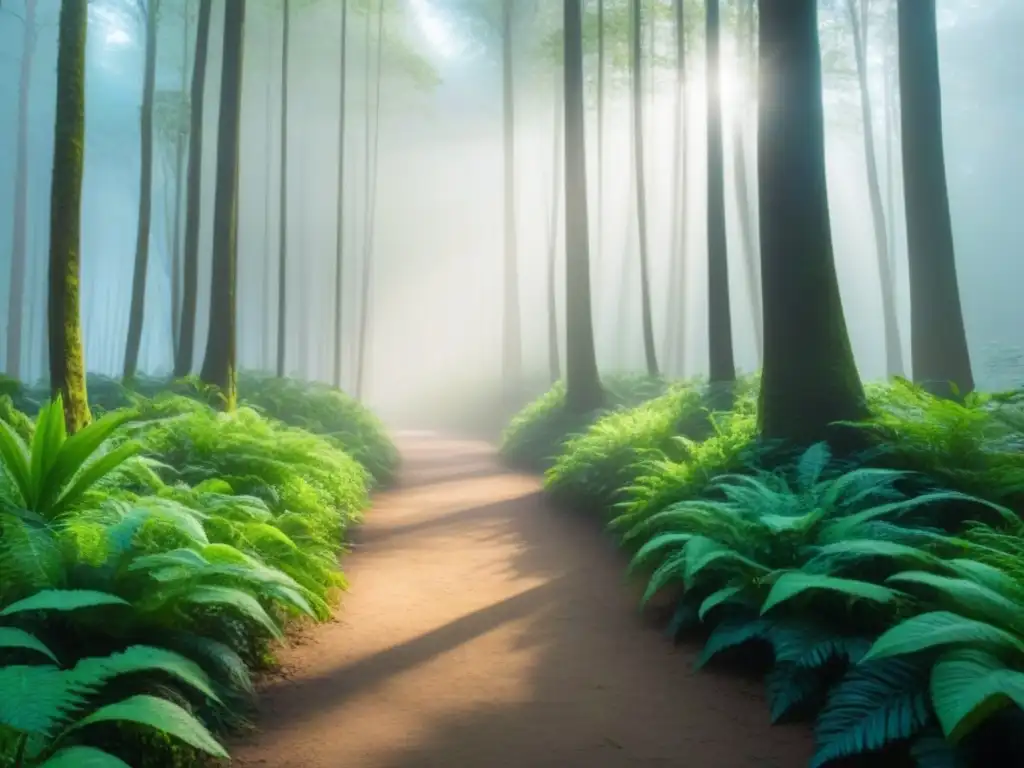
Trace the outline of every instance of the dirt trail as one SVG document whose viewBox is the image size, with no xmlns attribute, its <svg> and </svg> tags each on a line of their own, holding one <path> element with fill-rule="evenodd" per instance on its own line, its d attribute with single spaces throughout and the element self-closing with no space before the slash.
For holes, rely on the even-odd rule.
<svg viewBox="0 0 1024 768">
<path fill-rule="evenodd" d="M 259 732 L 233 748 L 237 766 L 279 768 L 612 768 L 642 766 L 686 766 L 690 768 L 796 768 L 808 764 L 810 734 L 802 727 L 770 727 L 759 684 L 709 672 L 693 672 L 694 648 L 673 648 L 637 611 L 637 589 L 624 583 L 624 560 L 592 521 L 551 508 L 541 494 L 538 479 L 502 471 L 491 447 L 412 434 L 400 439 L 406 463 L 400 488 L 378 496 L 345 564 L 351 587 L 337 622 L 315 629 L 305 642 L 282 653 L 285 674 L 262 690 Z"/>
</svg>

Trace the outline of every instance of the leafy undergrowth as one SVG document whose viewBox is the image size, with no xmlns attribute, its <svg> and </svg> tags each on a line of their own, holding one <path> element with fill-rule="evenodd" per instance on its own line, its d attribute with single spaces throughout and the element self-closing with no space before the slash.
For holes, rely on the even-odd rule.
<svg viewBox="0 0 1024 768">
<path fill-rule="evenodd" d="M 673 384 L 662 397 L 607 415 L 566 443 L 546 476 L 547 489 L 601 516 L 632 555 L 631 570 L 647 580 L 645 603 L 668 586 L 682 593 L 669 628 L 670 635 L 706 638 L 699 664 L 732 662 L 763 669 L 772 721 L 813 717 L 817 746 L 812 768 L 887 755 L 920 768 L 1024 763 L 1024 413 L 1019 396 L 972 396 L 960 404 L 937 399 L 906 382 L 870 388 L 871 418 L 858 426 L 874 443 L 863 455 L 837 460 L 822 443 L 795 454 L 756 440 L 754 392 L 739 395 L 733 411 L 706 415 L 698 387 Z M 705 413 L 704 434 L 695 414 Z"/>
<path fill-rule="evenodd" d="M 104 416 L 72 437 L 65 435 L 61 403 L 44 403 L 35 422 L 12 407 L 11 393 L 0 402 L 0 642 L 0 766 L 194 766 L 227 755 L 217 736 L 242 725 L 252 703 L 252 672 L 271 663 L 273 645 L 293 622 L 325 620 L 345 583 L 336 562 L 346 528 L 363 512 L 372 480 L 369 470 L 340 448 L 337 438 L 316 435 L 243 407 L 233 414 L 218 413 L 192 396 L 132 393 L 133 408 L 116 407 L 120 398 L 98 386 Z M 295 410 L 313 421 L 323 402 Z M 293 389 L 287 401 L 303 397 Z"/>
</svg>

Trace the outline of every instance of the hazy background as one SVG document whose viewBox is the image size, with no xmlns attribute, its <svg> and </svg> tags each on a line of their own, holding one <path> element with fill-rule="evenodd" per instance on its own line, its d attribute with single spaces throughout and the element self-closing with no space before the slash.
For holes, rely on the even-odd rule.
<svg viewBox="0 0 1024 768">
<path fill-rule="evenodd" d="M 366 252 L 373 250 L 367 401 L 393 422 L 430 423 L 430 413 L 486 407 L 501 364 L 502 193 L 500 40 L 486 0 L 400 0 L 388 11 L 384 52 L 375 223 L 367 227 L 367 128 L 374 111 L 374 83 L 368 84 L 364 16 L 354 10 L 350 20 L 345 228 L 347 302 L 343 343 L 351 374 L 358 326 L 358 291 Z M 947 171 L 965 320 L 979 388 L 1004 387 L 1024 380 L 1021 339 L 1024 322 L 1024 156 L 1019 137 L 1024 134 L 1024 4 L 1018 0 L 939 0 Z M 128 314 L 137 212 L 143 29 L 131 12 L 132 0 L 94 0 L 90 5 L 86 168 L 83 209 L 83 313 L 89 369 L 116 375 L 121 370 Z M 299 375 L 327 379 L 331 372 L 337 176 L 340 13 L 339 0 L 295 1 L 290 81 L 289 257 L 290 261 L 289 368 Z M 249 0 L 246 36 L 240 226 L 240 361 L 243 368 L 272 368 L 276 310 L 280 39 L 280 0 Z M 517 198 L 524 363 L 538 383 L 546 376 L 545 262 L 549 237 L 556 67 L 545 42 L 559 3 L 524 0 L 516 28 Z M 881 302 L 869 211 L 856 79 L 826 74 L 829 190 L 837 259 L 848 324 L 862 376 L 877 379 L 884 371 Z M 604 172 L 604 218 L 596 222 L 596 159 L 590 166 L 595 302 L 599 357 L 604 370 L 643 367 L 630 171 L 626 80 L 622 73 L 610 76 Z M 30 379 L 42 375 L 45 358 L 44 303 L 55 77 L 57 0 L 39 0 L 39 29 L 32 82 L 29 259 L 30 299 L 23 364 Z M 706 368 L 704 93 L 700 43 L 689 63 L 688 281 L 687 374 L 701 374 Z M 659 68 L 646 105 L 648 185 L 656 328 L 659 345 L 664 345 L 671 204 L 673 74 Z M 151 373 L 169 369 L 171 360 L 169 181 L 174 159 L 158 140 L 150 273 L 140 368 Z M 23 0 L 5 0 L 0 15 L 0 276 L 0 300 L 6 304 Z M 756 368 L 748 296 L 738 249 L 730 253 L 736 363 L 744 370 Z M 158 89 L 181 88 L 184 40 L 181 18 L 169 12 L 161 27 Z M 207 89 L 205 209 L 212 210 L 221 9 L 217 9 Z M 723 76 L 726 118 L 744 109 L 753 146 L 754 112 L 741 95 L 748 85 L 729 62 Z M 901 201 L 896 222 L 901 331 L 909 362 L 909 317 Z M 197 366 L 204 346 L 211 216 L 204 217 Z M 881 124 L 881 59 L 871 60 L 879 168 L 886 167 Z M 726 188 L 730 246 L 739 243 L 727 133 Z M 593 87 L 587 151 L 596 158 Z M 757 170 L 752 151 L 749 155 L 751 187 Z M 670 51 L 667 32 L 655 45 Z"/>
</svg>

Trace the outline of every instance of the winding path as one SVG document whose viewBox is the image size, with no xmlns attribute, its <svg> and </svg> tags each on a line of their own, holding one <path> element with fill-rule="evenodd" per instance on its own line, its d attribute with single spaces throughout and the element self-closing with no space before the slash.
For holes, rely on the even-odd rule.
<svg viewBox="0 0 1024 768">
<path fill-rule="evenodd" d="M 318 628 L 282 654 L 283 672 L 262 690 L 257 732 L 234 747 L 235 765 L 272 768 L 621 768 L 643 766 L 702 768 L 800 768 L 810 755 L 810 734 L 802 727 L 770 727 L 759 684 L 709 672 L 693 672 L 693 648 L 675 648 L 644 621 L 637 609 L 638 589 L 624 582 L 624 560 L 592 521 L 550 508 L 536 478 L 504 472 L 488 445 L 410 434 L 399 438 L 406 462 L 399 488 L 379 495 L 345 562 L 351 585 L 338 621 Z"/>
</svg>

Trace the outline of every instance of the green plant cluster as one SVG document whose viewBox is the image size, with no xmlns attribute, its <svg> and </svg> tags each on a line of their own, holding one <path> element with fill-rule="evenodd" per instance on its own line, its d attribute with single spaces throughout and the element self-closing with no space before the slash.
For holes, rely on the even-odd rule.
<svg viewBox="0 0 1024 768">
<path fill-rule="evenodd" d="M 336 562 L 345 531 L 365 508 L 372 480 L 369 471 L 330 439 L 265 417 L 250 407 L 222 414 L 194 397 L 165 392 L 150 399 L 134 391 L 132 408 L 113 407 L 84 430 L 66 435 L 61 402 L 43 403 L 34 421 L 13 407 L 10 393 L 0 400 L 0 689 L 0 767 L 197 766 L 203 757 L 227 757 L 217 735 L 243 724 L 252 698 L 251 673 L 270 662 L 272 644 L 294 622 L 326 619 L 345 582 Z M 110 390 L 108 406 L 118 404 Z"/>
<path fill-rule="evenodd" d="M 600 514 L 632 556 L 631 571 L 646 579 L 645 604 L 662 591 L 678 600 L 668 630 L 675 639 L 691 633 L 706 640 L 698 664 L 731 662 L 763 671 L 772 721 L 813 717 L 816 740 L 813 768 L 884 752 L 921 768 L 1024 762 L 1024 503 L 1024 409 L 1019 395 L 972 396 L 959 403 L 938 399 L 905 381 L 869 388 L 872 417 L 852 426 L 865 436 L 866 451 L 837 458 L 824 442 L 796 452 L 757 440 L 753 392 L 738 395 L 733 412 L 707 414 L 710 432 L 685 436 L 701 406 L 700 388 L 674 384 L 664 396 L 605 416 L 567 443 L 545 478 L 548 489 Z"/>
</svg>

